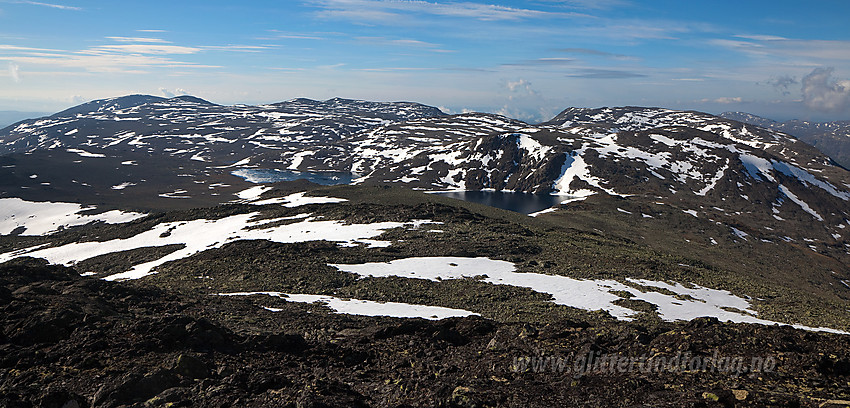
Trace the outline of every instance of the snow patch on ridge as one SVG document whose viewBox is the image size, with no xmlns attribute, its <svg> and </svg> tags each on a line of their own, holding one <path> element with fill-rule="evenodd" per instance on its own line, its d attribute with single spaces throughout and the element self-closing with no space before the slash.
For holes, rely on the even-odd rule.
<svg viewBox="0 0 850 408">
<path fill-rule="evenodd" d="M 805 211 L 810 214 L 819 221 L 824 221 L 823 217 L 815 211 L 806 203 L 800 199 L 784 185 L 779 185 L 779 188 L 782 193 L 792 201 L 797 204 Z"/>
<path fill-rule="evenodd" d="M 561 170 L 561 174 L 555 181 L 553 185 L 554 194 L 565 195 L 569 195 L 578 198 L 583 198 L 595 194 L 595 192 L 587 189 L 581 189 L 571 190 L 570 185 L 575 178 L 582 180 L 593 186 L 605 190 L 600 186 L 601 180 L 591 175 L 588 166 L 580 154 L 573 155 L 565 152 L 565 161 Z"/>
<path fill-rule="evenodd" d="M 245 200 L 251 200 L 259 198 L 262 194 L 272 189 L 273 188 L 269 186 L 259 185 L 260 186 L 255 186 L 239 192 L 234 194 L 239 198 Z"/>
<path fill-rule="evenodd" d="M 290 208 L 313 204 L 332 204 L 336 203 L 347 202 L 348 200 L 346 199 L 330 197 L 307 197 L 305 192 L 299 192 L 284 197 L 280 197 L 250 202 L 250 204 L 257 205 L 281 204 L 285 207 Z"/>
<path fill-rule="evenodd" d="M 723 290 L 717 290 L 694 285 L 687 287 L 679 283 L 669 283 L 656 281 L 632 279 L 626 281 L 639 287 L 612 280 L 590 280 L 574 279 L 566 276 L 516 272 L 514 263 L 481 257 L 475 258 L 451 257 L 420 257 L 401 259 L 383 263 L 379 262 L 358 264 L 329 264 L 341 271 L 353 273 L 362 277 L 397 277 L 438 281 L 450 279 L 476 278 L 491 284 L 523 287 L 552 296 L 553 303 L 588 310 L 604 310 L 620 320 L 629 320 L 638 312 L 612 303 L 622 298 L 612 292 L 627 291 L 633 295 L 632 299 L 641 300 L 657 305 L 660 318 L 668 321 L 692 319 L 705 316 L 712 316 L 724 321 L 771 325 L 779 323 L 757 318 L 748 301 Z M 837 330 L 797 325 L 793 327 L 809 330 L 845 333 Z M 665 289 L 682 296 L 673 296 L 652 290 L 654 288 Z"/>
<path fill-rule="evenodd" d="M 301 215 L 270 219 L 257 219 L 259 212 L 235 215 L 215 220 L 199 219 L 188 221 L 177 221 L 158 224 L 149 230 L 129 238 L 97 242 L 80 242 L 46 248 L 34 247 L 0 254 L 0 263 L 23 256 L 45 258 L 51 263 L 71 266 L 78 262 L 97 256 L 140 248 L 182 244 L 184 247 L 156 260 L 135 265 L 128 271 L 106 277 L 107 280 L 137 279 L 154 273 L 155 268 L 167 262 L 184 258 L 209 249 L 219 248 L 228 243 L 243 240 L 265 240 L 282 243 L 306 242 L 323 240 L 351 246 L 362 244 L 371 247 L 389 246 L 391 242 L 371 240 L 389 229 L 402 227 L 410 223 L 388 222 L 365 224 L 346 224 L 342 221 L 329 221 Z M 278 225 L 281 221 L 298 221 L 287 224 Z M 429 221 L 418 220 L 414 225 L 420 225 Z"/>
<path fill-rule="evenodd" d="M 17 229 L 25 228 L 20 235 L 46 235 L 68 227 L 82 225 L 98 221 L 110 224 L 126 223 L 146 216 L 147 214 L 114 210 L 94 215 L 80 214 L 81 212 L 97 208 L 73 203 L 49 202 L 38 202 L 28 201 L 18 198 L 0 198 L 0 235 L 6 235 Z"/>
<path fill-rule="evenodd" d="M 308 303 L 319 303 L 332 309 L 335 313 L 370 316 L 384 316 L 402 318 L 420 318 L 432 320 L 437 320 L 455 317 L 465 317 L 479 315 L 469 311 L 442 307 L 394 302 L 380 302 L 356 299 L 344 299 L 332 296 L 304 294 L 289 294 L 278 292 L 238 292 L 234 293 L 219 293 L 218 296 L 240 296 L 263 295 L 282 298 L 289 302 Z M 281 309 L 266 308 L 271 311 L 280 311 Z"/>
</svg>

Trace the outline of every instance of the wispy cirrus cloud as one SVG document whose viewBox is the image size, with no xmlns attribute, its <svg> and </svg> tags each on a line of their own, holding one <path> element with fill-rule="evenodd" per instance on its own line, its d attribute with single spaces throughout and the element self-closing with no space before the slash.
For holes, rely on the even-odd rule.
<svg viewBox="0 0 850 408">
<path fill-rule="evenodd" d="M 567 74 L 566 76 L 575 78 L 598 79 L 621 79 L 634 78 L 647 77 L 647 75 L 634 71 L 607 69 L 587 68 L 585 69 L 581 69 L 574 73 Z"/>
<path fill-rule="evenodd" d="M 371 72 L 401 72 L 430 71 L 434 70 L 433 68 L 413 67 L 383 67 L 379 68 L 365 68 L 355 69 L 356 71 Z"/>
<path fill-rule="evenodd" d="M 571 58 L 553 57 L 551 58 L 541 58 L 521 61 L 510 63 L 502 64 L 503 67 L 540 67 L 567 66 L 572 65 L 578 60 Z"/>
<path fill-rule="evenodd" d="M 715 99 L 705 98 L 698 101 L 699 102 L 705 103 L 722 104 L 726 105 L 731 104 L 736 104 L 745 102 L 742 97 L 721 97 L 719 98 L 713 98 Z"/>
<path fill-rule="evenodd" d="M 120 44 L 116 45 L 103 45 L 94 47 L 80 52 L 86 54 L 120 53 L 148 55 L 153 54 L 159 54 L 163 55 L 170 54 L 194 54 L 200 52 L 202 48 L 173 45 L 147 44 Z"/>
<path fill-rule="evenodd" d="M 778 36 L 770 35 L 736 35 L 733 37 L 739 38 L 758 41 L 786 41 L 790 39 Z"/>
<path fill-rule="evenodd" d="M 451 2 L 443 3 L 412 0 L 404 1 L 374 0 L 313 0 L 308 3 L 320 9 L 319 16 L 329 18 L 340 18 L 373 22 L 397 23 L 400 17 L 407 15 L 428 15 L 445 17 L 464 18 L 485 21 L 494 21 L 519 20 L 577 15 L 577 13 L 557 12 L 470 2 Z"/>
<path fill-rule="evenodd" d="M 337 32 L 295 32 L 272 29 L 267 31 L 269 35 L 258 36 L 253 39 L 258 40 L 266 41 L 283 40 L 313 40 L 315 41 L 326 40 L 330 38 L 342 36 L 344 34 Z"/>
<path fill-rule="evenodd" d="M 25 47 L 6 44 L 0 44 L 0 51 L 15 52 L 62 52 L 61 50 L 53 49 L 40 48 L 30 47 Z"/>
<path fill-rule="evenodd" d="M 624 0 L 541 0 L 548 3 L 552 3 L 561 5 L 567 7 L 580 9 L 597 10 L 611 9 L 613 8 L 630 6 L 631 2 Z"/>
<path fill-rule="evenodd" d="M 383 45 L 401 46 L 423 48 L 435 48 L 440 45 L 423 41 L 411 39 L 391 39 L 384 37 L 376 37 L 362 36 L 360 37 L 354 37 L 357 41 L 370 44 Z"/>
<path fill-rule="evenodd" d="M 791 39 L 782 37 L 766 35 L 737 35 L 732 39 L 713 39 L 708 42 L 713 45 L 722 47 L 753 56 L 786 58 L 790 57 L 799 58 L 823 60 L 846 61 L 850 60 L 850 41 L 826 40 L 811 40 Z"/>
<path fill-rule="evenodd" d="M 275 38 L 286 39 L 291 39 L 314 40 L 322 40 L 325 38 L 321 37 L 312 35 L 307 35 L 285 34 L 280 34 L 275 37 Z"/>
<path fill-rule="evenodd" d="M 595 49 L 581 48 L 561 48 L 554 51 L 565 53 L 583 55 L 595 57 L 599 57 L 616 59 L 623 60 L 637 60 L 638 58 L 621 54 L 612 53 Z"/>
<path fill-rule="evenodd" d="M 29 66 L 53 69 L 57 67 L 75 69 L 91 72 L 132 73 L 147 73 L 146 68 L 173 68 L 177 67 L 192 68 L 213 68 L 214 66 L 178 60 L 171 56 L 176 55 L 184 55 L 197 54 L 203 50 L 198 47 L 181 46 L 154 42 L 139 43 L 127 42 L 122 42 L 115 37 L 110 39 L 120 43 L 114 44 L 99 45 L 80 50 L 67 50 L 27 47 L 4 44 L 0 44 L 0 51 L 4 52 L 4 58 L 13 60 L 17 63 L 25 64 Z"/>
<path fill-rule="evenodd" d="M 269 45 L 223 45 L 221 46 L 200 46 L 199 48 L 203 50 L 217 51 L 236 52 L 258 53 L 276 47 Z"/>
<path fill-rule="evenodd" d="M 152 43 L 169 43 L 171 42 L 161 39 L 157 38 L 143 37 L 105 37 L 108 39 L 113 41 L 122 42 L 131 42 Z"/>
<path fill-rule="evenodd" d="M 78 11 L 83 9 L 80 7 L 70 6 L 59 4 L 48 3 L 32 1 L 20 0 L 3 0 L 2 3 L 21 4 L 40 6 L 58 9 L 65 10 L 69 10 Z"/>
</svg>

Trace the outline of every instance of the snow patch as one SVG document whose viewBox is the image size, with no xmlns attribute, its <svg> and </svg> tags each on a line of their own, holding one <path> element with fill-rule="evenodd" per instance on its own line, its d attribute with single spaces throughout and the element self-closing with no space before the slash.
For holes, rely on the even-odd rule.
<svg viewBox="0 0 850 408">
<path fill-rule="evenodd" d="M 136 184 L 136 183 L 129 182 L 125 182 L 120 184 L 112 186 L 111 189 L 114 190 L 122 190 L 128 187 L 137 185 Z"/>
<path fill-rule="evenodd" d="M 82 225 L 94 222 L 101 221 L 110 224 L 115 224 L 129 222 L 146 216 L 146 214 L 114 210 L 94 215 L 84 215 L 79 213 L 97 208 L 73 203 L 49 202 L 36 202 L 28 201 L 18 198 L 0 198 L 0 235 L 6 235 L 17 229 L 25 228 L 20 235 L 46 235 L 68 227 Z"/>
<path fill-rule="evenodd" d="M 156 260 L 135 265 L 128 271 L 106 277 L 107 280 L 137 279 L 152 274 L 155 268 L 167 262 L 185 258 L 208 249 L 219 248 L 228 243 L 243 240 L 268 240 L 273 242 L 288 243 L 323 240 L 347 245 L 388 246 L 391 242 L 367 240 L 378 236 L 388 229 L 402 227 L 407 224 L 396 222 L 387 222 L 368 224 L 346 224 L 342 221 L 328 221 L 300 215 L 273 219 L 257 219 L 259 212 L 235 215 L 216 220 L 199 219 L 188 221 L 177 221 L 158 224 L 149 230 L 129 238 L 98 242 L 80 242 L 42 249 L 36 247 L 0 254 L 0 263 L 17 257 L 28 256 L 47 259 L 50 263 L 69 265 L 100 255 L 141 248 L 181 244 L 186 246 Z M 302 221 L 276 226 L 280 221 Z"/>
<path fill-rule="evenodd" d="M 66 151 L 71 153 L 75 153 L 82 157 L 93 158 L 103 158 L 108 157 L 104 154 L 97 153 L 93 153 L 80 149 L 74 149 L 68 148 L 70 149 L 66 149 Z"/>
<path fill-rule="evenodd" d="M 260 185 L 261 186 L 255 186 L 239 192 L 234 194 L 241 199 L 246 200 L 253 200 L 258 198 L 264 193 L 272 189 L 272 187 Z"/>
<path fill-rule="evenodd" d="M 299 192 L 284 197 L 280 197 L 250 202 L 250 204 L 257 205 L 281 204 L 285 207 L 290 208 L 313 204 L 334 204 L 348 201 L 347 199 L 328 197 L 309 197 L 305 196 L 306 192 Z"/>
<path fill-rule="evenodd" d="M 782 193 L 792 201 L 797 204 L 805 211 L 810 214 L 819 221 L 823 221 L 825 220 L 806 203 L 800 199 L 792 192 L 788 188 L 783 185 L 779 185 L 779 188 Z"/>
<path fill-rule="evenodd" d="M 318 303 L 330 308 L 336 313 L 369 316 L 384 316 L 402 318 L 419 318 L 435 320 L 457 317 L 465 317 L 479 315 L 469 311 L 442 307 L 393 302 L 380 302 L 356 299 L 345 299 L 333 296 L 305 294 L 289 294 L 278 292 L 238 292 L 236 293 L 220 293 L 219 296 L 238 296 L 265 295 L 282 298 L 289 302 L 308 303 Z M 284 310 L 282 309 L 263 307 L 267 310 L 275 312 Z"/>
<path fill-rule="evenodd" d="M 387 263 L 341 264 L 329 264 L 337 269 L 364 277 L 397 277 L 437 281 L 449 279 L 475 278 L 491 284 L 523 287 L 552 296 L 553 303 L 588 310 L 604 310 L 621 320 L 629 320 L 638 312 L 612 303 L 622 298 L 611 292 L 626 291 L 633 295 L 633 299 L 642 300 L 657 305 L 660 317 L 665 320 L 690 320 L 697 317 L 710 316 L 726 321 L 772 325 L 778 323 L 757 318 L 748 301 L 723 290 L 717 290 L 694 285 L 687 287 L 681 284 L 646 280 L 626 279 L 638 287 L 612 280 L 587 280 L 575 279 L 564 276 L 533 273 L 517 273 L 513 263 L 488 258 L 438 257 L 401 258 Z M 794 327 L 810 330 L 840 332 L 832 329 L 822 328 L 811 328 L 798 325 Z M 673 296 L 652 290 L 654 288 L 670 290 L 680 296 Z M 740 313 L 726 308 L 738 309 Z"/>
</svg>

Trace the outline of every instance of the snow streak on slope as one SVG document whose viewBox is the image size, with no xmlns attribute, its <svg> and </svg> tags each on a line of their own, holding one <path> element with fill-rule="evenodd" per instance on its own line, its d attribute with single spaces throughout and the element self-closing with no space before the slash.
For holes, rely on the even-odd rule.
<svg viewBox="0 0 850 408">
<path fill-rule="evenodd" d="M 483 258 L 441 257 L 407 258 L 384 263 L 346 264 L 334 264 L 330 265 L 342 271 L 356 274 L 362 277 L 397 277 L 437 281 L 448 279 L 479 278 L 488 283 L 523 287 L 551 295 L 554 303 L 587 310 L 604 310 L 619 319 L 628 320 L 638 312 L 612 303 L 622 297 L 612 292 L 625 291 L 633 295 L 632 299 L 642 300 L 658 306 L 660 318 L 667 320 L 689 320 L 704 316 L 716 317 L 723 321 L 765 324 L 770 325 L 779 323 L 757 318 L 748 301 L 725 291 L 706 288 L 695 285 L 686 287 L 678 283 L 669 283 L 645 280 L 629 280 L 625 283 L 612 280 L 582 280 L 561 276 L 532 273 L 517 273 L 513 263 Z M 662 293 L 651 288 L 657 288 L 688 296 L 683 298 Z M 810 330 L 840 332 L 827 328 L 811 328 L 803 326 L 794 326 Z M 632 282 L 640 287 L 631 286 L 627 282 Z M 730 311 L 729 307 L 738 311 Z"/>
<path fill-rule="evenodd" d="M 73 203 L 37 202 L 28 201 L 17 198 L 0 198 L 0 235 L 7 235 L 14 231 L 20 235 L 46 235 L 65 228 L 96 222 L 104 222 L 109 224 L 126 223 L 146 216 L 146 214 L 114 210 L 92 215 L 81 213 L 97 209 L 96 208 Z"/>
<path fill-rule="evenodd" d="M 43 258 L 54 264 L 71 265 L 96 256 L 148 247 L 158 247 L 170 245 L 183 245 L 179 249 L 156 260 L 135 265 L 128 271 L 107 277 L 108 280 L 137 279 L 154 273 L 155 268 L 167 262 L 185 258 L 208 249 L 219 248 L 234 241 L 259 239 L 283 243 L 288 243 L 324 240 L 350 246 L 363 245 L 371 247 L 388 247 L 391 242 L 371 240 L 389 229 L 403 227 L 405 223 L 389 222 L 366 224 L 347 224 L 341 221 L 319 220 L 306 214 L 289 217 L 269 219 L 259 219 L 259 212 L 240 214 L 216 220 L 201 219 L 161 223 L 146 231 L 132 237 L 101 242 L 79 242 L 49 248 L 36 247 L 0 254 L 0 262 L 24 256 Z"/>
<path fill-rule="evenodd" d="M 403 318 L 419 318 L 435 320 L 457 317 L 466 317 L 478 314 L 469 311 L 442 307 L 393 302 L 379 302 L 356 299 L 343 299 L 336 297 L 324 295 L 296 294 L 289 294 L 278 292 L 237 292 L 235 293 L 220 293 L 219 296 L 240 296 L 265 295 L 282 298 L 289 302 L 310 303 L 318 303 L 330 308 L 336 313 L 371 316 L 383 316 Z M 274 312 L 274 309 L 266 309 Z"/>
</svg>

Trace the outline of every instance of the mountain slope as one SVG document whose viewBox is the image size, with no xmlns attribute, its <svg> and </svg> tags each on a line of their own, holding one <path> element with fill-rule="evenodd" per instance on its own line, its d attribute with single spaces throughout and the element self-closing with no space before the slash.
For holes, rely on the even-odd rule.
<svg viewBox="0 0 850 408">
<path fill-rule="evenodd" d="M 597 319 L 580 320 L 564 319 L 544 325 L 498 322 L 477 317 L 436 321 L 328 314 L 323 306 L 283 301 L 260 295 L 246 299 L 190 293 L 162 288 L 140 288 L 130 283 L 115 283 L 79 277 L 74 269 L 22 261 L 0 265 L 0 296 L 4 318 L 0 327 L 0 405 L 13 407 L 132 406 L 219 406 L 237 403 L 245 407 L 294 406 L 382 407 L 487 406 L 564 406 L 587 407 L 631 405 L 654 406 L 772 406 L 837 407 L 850 396 L 846 382 L 849 345 L 844 336 L 699 319 L 689 323 L 617 324 Z M 641 362 L 640 369 L 616 370 L 600 363 L 611 357 Z M 709 363 L 704 368 L 686 369 L 692 358 Z M 586 362 L 592 353 L 597 364 Z"/>
<path fill-rule="evenodd" d="M 174 197 L 199 197 L 227 201 L 229 173 L 238 168 L 261 167 L 303 171 L 331 171 L 355 174 L 358 183 L 388 183 L 429 190 L 473 190 L 488 189 L 558 194 L 577 199 L 595 194 L 673 205 L 687 213 L 728 225 L 740 239 L 795 242 L 838 259 L 846 259 L 850 245 L 846 231 L 850 217 L 850 174 L 815 149 L 786 134 L 702 113 L 635 107 L 592 109 L 569 108 L 544 124 L 532 125 L 493 114 L 444 115 L 438 109 L 412 103 L 383 103 L 337 99 L 322 101 L 299 99 L 265 106 L 220 106 L 193 97 L 163 98 L 137 95 L 91 102 L 46 118 L 22 122 L 0 132 L 1 150 L 16 161 L 3 167 L 11 180 L 6 195 L 32 194 L 45 189 L 72 191 L 87 183 L 99 197 L 153 195 L 167 201 Z M 62 169 L 53 178 L 24 170 L 26 164 L 46 157 Z M 108 164 L 118 171 L 87 179 L 73 169 L 89 163 Z M 152 195 L 150 178 L 161 189 Z M 15 192 L 13 182 L 26 187 L 26 191 Z"/>
<path fill-rule="evenodd" d="M 815 149 L 786 134 L 702 113 L 638 107 L 565 110 L 547 123 L 533 125 L 492 114 L 476 113 L 445 115 L 435 108 L 411 103 L 383 103 L 334 99 L 326 101 L 299 99 L 267 106 L 221 106 L 191 97 L 171 98 L 132 96 L 90 103 L 50 117 L 20 123 L 0 133 L 7 155 L 0 157 L 0 193 L 5 197 L 78 202 L 131 210 L 185 209 L 230 202 L 250 184 L 231 175 L 238 169 L 275 168 L 293 171 L 355 173 L 356 185 L 388 185 L 427 190 L 506 190 L 561 195 L 566 203 L 541 215 L 548 222 L 589 233 L 603 231 L 675 257 L 685 257 L 709 268 L 686 279 L 718 288 L 741 275 L 737 291 L 765 278 L 790 280 L 804 288 L 802 296 L 845 296 L 845 282 L 850 282 L 850 206 L 850 174 Z M 728 261 L 738 256 L 756 259 L 743 265 Z M 296 187 L 305 191 L 315 187 L 303 182 Z M 811 322 L 825 318 L 812 311 Z"/>
<path fill-rule="evenodd" d="M 416 104 L 300 99 L 267 106 L 220 106 L 199 99 L 134 96 L 94 102 L 47 118 L 19 123 L 0 132 L 5 154 L 0 156 L 0 350 L 0 406 L 99 406 L 233 403 L 249 406 L 389 406 L 582 405 L 829 406 L 828 398 L 850 398 L 846 352 L 850 347 L 850 256 L 848 252 L 848 172 L 813 148 L 785 134 L 702 113 L 635 107 L 566 110 L 549 122 L 533 125 L 492 114 L 443 115 L 438 109 Z M 565 202 L 533 217 L 414 190 L 489 189 L 558 194 Z M 232 174 L 260 168 L 357 173 L 353 185 L 318 186 L 303 180 L 252 185 Z M 565 369 L 589 355 L 637 361 L 646 356 L 672 363 L 655 370 Z M 684 369 L 677 362 L 692 356 L 708 364 L 702 369 Z M 751 365 L 718 368 L 715 357 Z M 543 356 L 560 368 L 540 369 Z"/>
<path fill-rule="evenodd" d="M 815 147 L 827 154 L 843 167 L 850 168 L 850 121 L 822 122 L 814 122 L 798 120 L 793 120 L 782 122 L 778 122 L 742 112 L 724 112 L 720 116 L 726 118 L 756 125 L 790 134 Z"/>
</svg>

